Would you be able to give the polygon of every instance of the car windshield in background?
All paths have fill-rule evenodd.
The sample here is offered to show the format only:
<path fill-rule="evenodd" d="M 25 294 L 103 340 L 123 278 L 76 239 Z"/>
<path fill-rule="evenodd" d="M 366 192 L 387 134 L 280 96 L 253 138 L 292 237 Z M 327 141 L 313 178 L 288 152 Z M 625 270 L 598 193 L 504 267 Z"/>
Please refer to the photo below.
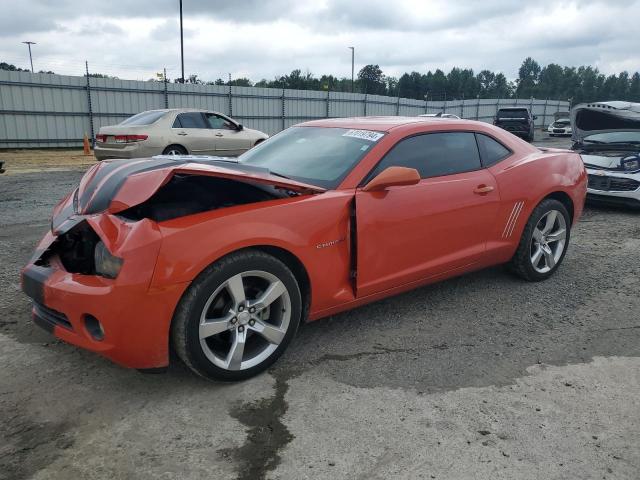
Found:
<path fill-rule="evenodd" d="M 131 126 L 140 125 L 149 125 L 154 123 L 168 112 L 162 111 L 149 111 L 140 113 L 128 118 L 118 125 L 127 125 Z"/>
<path fill-rule="evenodd" d="M 499 110 L 497 114 L 498 118 L 526 118 L 527 116 L 527 110 L 525 109 L 511 109 L 507 110 Z"/>
<path fill-rule="evenodd" d="M 583 141 L 587 143 L 625 143 L 640 144 L 640 131 L 617 131 L 615 132 L 607 132 L 590 135 L 585 137 Z"/>
<path fill-rule="evenodd" d="M 266 168 L 273 174 L 330 189 L 336 188 L 345 177 L 369 150 L 383 137 L 383 133 L 367 130 L 359 130 L 339 128 L 304 127 L 291 127 L 239 157 L 240 163 Z"/>

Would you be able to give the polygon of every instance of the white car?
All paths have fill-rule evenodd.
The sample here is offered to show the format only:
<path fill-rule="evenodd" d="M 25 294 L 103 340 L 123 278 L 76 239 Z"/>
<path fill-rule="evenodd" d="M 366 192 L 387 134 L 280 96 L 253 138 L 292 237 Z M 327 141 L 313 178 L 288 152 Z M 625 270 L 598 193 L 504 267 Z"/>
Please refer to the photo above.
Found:
<path fill-rule="evenodd" d="M 588 183 L 587 196 L 590 201 L 640 208 L 640 103 L 613 101 L 578 105 L 572 111 L 572 123 L 574 127 L 572 138 L 574 144 L 572 148 L 580 153 L 588 174 Z"/>
<path fill-rule="evenodd" d="M 218 112 L 184 108 L 146 111 L 130 117 L 117 125 L 101 127 L 96 137 L 94 153 L 97 160 L 143 158 L 158 155 L 190 155 L 238 156 L 269 137 L 266 133 L 244 127 L 238 121 Z"/>
<path fill-rule="evenodd" d="M 559 118 L 550 124 L 547 129 L 549 136 L 568 136 L 572 135 L 572 131 L 570 118 Z"/>
<path fill-rule="evenodd" d="M 417 116 L 421 117 L 440 118 L 456 119 L 460 119 L 460 117 L 454 114 L 439 112 L 440 113 L 432 114 L 434 113 L 428 114 L 423 114 Z"/>

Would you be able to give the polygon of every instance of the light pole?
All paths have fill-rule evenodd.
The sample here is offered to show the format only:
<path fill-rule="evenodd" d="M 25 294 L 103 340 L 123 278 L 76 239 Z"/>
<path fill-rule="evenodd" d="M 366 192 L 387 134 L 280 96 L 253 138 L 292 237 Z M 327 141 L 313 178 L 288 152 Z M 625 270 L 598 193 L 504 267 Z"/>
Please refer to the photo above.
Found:
<path fill-rule="evenodd" d="M 28 41 L 23 41 L 22 43 L 28 45 L 29 55 L 31 67 L 31 72 L 34 73 L 33 63 L 32 58 L 31 45 L 36 44 L 36 42 Z"/>
<path fill-rule="evenodd" d="M 352 46 L 346 48 L 351 49 L 352 53 L 352 73 L 351 80 L 352 94 L 354 91 L 354 62 L 355 48 Z"/>
<path fill-rule="evenodd" d="M 181 83 L 184 83 L 185 79 L 184 72 L 184 59 L 183 36 L 183 15 L 182 0 L 179 0 L 180 20 L 180 37 L 181 59 Z"/>

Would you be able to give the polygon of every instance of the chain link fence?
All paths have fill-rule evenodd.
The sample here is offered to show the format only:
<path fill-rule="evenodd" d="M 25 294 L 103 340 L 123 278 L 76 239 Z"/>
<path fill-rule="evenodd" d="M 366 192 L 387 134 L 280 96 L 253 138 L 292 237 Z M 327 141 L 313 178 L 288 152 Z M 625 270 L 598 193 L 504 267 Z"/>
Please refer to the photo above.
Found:
<path fill-rule="evenodd" d="M 88 67 L 86 76 L 67 76 L 26 72 L 0 71 L 0 148 L 74 147 L 81 145 L 85 133 L 92 141 L 101 126 L 117 124 L 129 116 L 146 110 L 187 107 L 217 111 L 230 116 L 251 128 L 255 128 L 271 135 L 300 122 L 322 118 L 387 115 L 415 116 L 427 113 L 452 113 L 462 118 L 491 122 L 498 108 L 509 106 L 526 106 L 537 116 L 536 127 L 544 127 L 552 121 L 556 112 L 570 110 L 567 101 L 527 99 L 475 99 L 444 101 L 430 101 L 354 93 L 228 86 L 224 85 L 179 84 L 159 81 L 138 81 L 90 77 Z"/>

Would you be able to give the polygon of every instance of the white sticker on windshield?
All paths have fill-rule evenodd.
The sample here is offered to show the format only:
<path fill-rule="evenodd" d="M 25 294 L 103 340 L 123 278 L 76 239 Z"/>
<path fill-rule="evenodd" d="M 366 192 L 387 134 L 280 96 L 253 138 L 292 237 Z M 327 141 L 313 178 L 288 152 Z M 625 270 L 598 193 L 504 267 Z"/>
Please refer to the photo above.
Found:
<path fill-rule="evenodd" d="M 377 132 L 366 130 L 359 130 L 353 129 L 346 132 L 341 136 L 357 138 L 374 142 L 378 141 L 385 134 Z"/>

